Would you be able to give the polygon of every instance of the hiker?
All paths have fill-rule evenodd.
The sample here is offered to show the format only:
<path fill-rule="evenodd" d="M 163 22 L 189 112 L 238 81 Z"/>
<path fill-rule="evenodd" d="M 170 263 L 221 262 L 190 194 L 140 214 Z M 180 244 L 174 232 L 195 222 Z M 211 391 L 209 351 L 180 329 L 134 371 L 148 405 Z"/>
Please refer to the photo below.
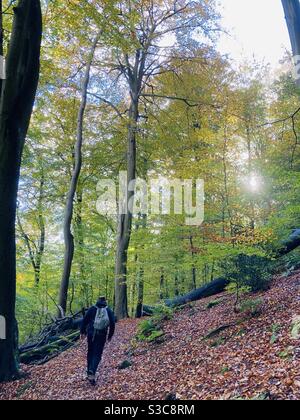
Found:
<path fill-rule="evenodd" d="M 87 362 L 88 366 L 87 371 L 87 378 L 92 385 L 96 385 L 96 372 L 101 361 L 103 352 L 107 339 L 110 341 L 114 335 L 115 329 L 115 317 L 113 312 L 107 305 L 106 297 L 100 297 L 96 305 L 90 308 L 86 314 L 82 323 L 81 330 L 81 337 L 82 341 L 87 335 L 88 347 Z"/>

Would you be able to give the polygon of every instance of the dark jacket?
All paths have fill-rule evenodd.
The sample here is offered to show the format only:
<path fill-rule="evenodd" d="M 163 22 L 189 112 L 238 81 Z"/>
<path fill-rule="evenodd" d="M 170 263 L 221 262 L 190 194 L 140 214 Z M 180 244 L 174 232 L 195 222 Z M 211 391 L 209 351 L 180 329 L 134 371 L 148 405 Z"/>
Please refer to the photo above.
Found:
<path fill-rule="evenodd" d="M 115 331 L 115 316 L 113 312 L 106 304 L 100 303 L 98 302 L 96 306 L 91 307 L 86 314 L 83 320 L 81 328 L 81 334 L 84 335 L 93 336 L 94 332 L 94 323 L 97 312 L 97 308 L 107 308 L 108 316 L 110 321 L 110 325 L 103 333 L 103 335 L 107 335 L 108 330 L 109 328 L 109 333 L 108 337 L 109 341 L 113 336 Z"/>

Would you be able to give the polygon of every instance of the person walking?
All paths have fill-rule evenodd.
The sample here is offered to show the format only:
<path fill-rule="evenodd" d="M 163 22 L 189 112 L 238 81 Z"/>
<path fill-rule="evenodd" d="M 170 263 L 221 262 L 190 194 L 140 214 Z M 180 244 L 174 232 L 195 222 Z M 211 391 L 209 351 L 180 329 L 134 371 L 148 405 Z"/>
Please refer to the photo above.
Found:
<path fill-rule="evenodd" d="M 87 337 L 88 346 L 87 361 L 87 378 L 92 385 L 96 386 L 96 374 L 101 361 L 104 348 L 107 340 L 111 341 L 115 331 L 115 316 L 112 310 L 108 307 L 107 302 L 105 297 L 100 297 L 95 306 L 91 307 L 86 314 L 83 320 L 81 328 L 81 339 L 83 340 Z"/>

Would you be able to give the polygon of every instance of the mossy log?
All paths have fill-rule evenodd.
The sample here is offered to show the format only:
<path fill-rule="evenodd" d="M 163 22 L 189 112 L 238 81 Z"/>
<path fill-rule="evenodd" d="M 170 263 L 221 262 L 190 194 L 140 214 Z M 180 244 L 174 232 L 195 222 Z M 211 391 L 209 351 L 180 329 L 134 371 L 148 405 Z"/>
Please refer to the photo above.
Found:
<path fill-rule="evenodd" d="M 230 281 L 224 278 L 219 278 L 210 283 L 192 291 L 188 294 L 171 299 L 165 301 L 166 306 L 171 307 L 175 307 L 182 306 L 188 303 L 192 302 L 218 294 L 224 292 Z M 154 307 L 149 306 L 144 304 L 143 311 L 143 316 L 152 316 Z"/>
<path fill-rule="evenodd" d="M 66 336 L 57 337 L 57 340 L 53 339 L 50 343 L 45 345 L 28 350 L 24 352 L 20 351 L 20 362 L 26 364 L 41 364 L 41 362 L 45 363 L 51 358 L 56 355 L 60 354 L 61 352 L 74 345 L 75 342 L 79 339 L 80 335 L 79 331 L 76 331 Z"/>
<path fill-rule="evenodd" d="M 288 238 L 282 242 L 282 245 L 280 249 L 279 249 L 276 254 L 278 258 L 279 257 L 286 255 L 291 252 L 293 251 L 300 246 L 300 229 L 294 229 Z"/>
<path fill-rule="evenodd" d="M 188 303 L 192 302 L 218 294 L 224 291 L 229 284 L 229 280 L 224 278 L 219 278 L 208 284 L 202 287 L 192 291 L 184 296 L 180 296 L 170 300 L 165 301 L 166 305 L 170 307 L 174 307 L 184 305 Z"/>

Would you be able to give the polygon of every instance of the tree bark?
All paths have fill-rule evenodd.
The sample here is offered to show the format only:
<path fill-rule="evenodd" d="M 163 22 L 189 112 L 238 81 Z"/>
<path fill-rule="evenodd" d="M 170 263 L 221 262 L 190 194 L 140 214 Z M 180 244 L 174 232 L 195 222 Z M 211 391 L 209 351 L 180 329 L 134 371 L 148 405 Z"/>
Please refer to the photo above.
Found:
<path fill-rule="evenodd" d="M 0 111 L 0 270 L 1 274 L 0 285 L 0 315 L 6 319 L 6 340 L 0 340 L 0 382 L 15 378 L 18 374 L 18 367 L 16 354 L 17 348 L 17 325 L 15 317 L 16 282 L 16 253 L 15 230 L 18 185 L 19 181 L 22 152 L 32 112 L 39 77 L 40 61 L 40 50 L 42 31 L 42 21 L 40 0 L 19 0 L 18 4 L 14 11 L 14 19 L 11 39 L 7 59 L 6 74 L 7 78 L 2 84 Z"/>
<path fill-rule="evenodd" d="M 289 33 L 292 47 L 293 55 L 296 56 L 300 56 L 300 5 L 299 0 L 282 0 L 282 4 L 284 9 L 285 15 L 286 20 Z M 300 75 L 298 75 L 297 84 L 300 88 Z M 300 58 L 296 61 L 300 61 Z"/>
<path fill-rule="evenodd" d="M 84 115 L 86 108 L 89 82 L 90 80 L 90 72 L 96 48 L 100 37 L 100 33 L 98 33 L 93 43 L 87 63 L 82 87 L 81 98 L 81 102 L 78 114 L 77 125 L 77 137 L 75 147 L 75 166 L 73 171 L 66 204 L 64 222 L 64 237 L 65 247 L 63 272 L 61 282 L 59 300 L 59 306 L 60 310 L 58 316 L 62 316 L 66 313 L 69 285 L 75 247 L 74 244 L 74 237 L 72 231 L 72 224 L 74 209 L 74 201 L 82 166 L 82 156 L 83 134 Z"/>
<path fill-rule="evenodd" d="M 134 197 L 134 192 L 130 191 L 127 191 L 127 200 L 126 207 L 127 213 L 119 216 L 116 262 L 115 275 L 115 312 L 117 319 L 128 318 L 127 286 L 127 271 L 128 249 L 130 241 L 132 226 L 133 215 L 128 208 L 128 202 Z M 127 163 L 127 170 L 128 184 L 134 180 L 136 176 L 136 133 L 138 120 L 139 108 L 138 98 L 136 94 L 133 95 L 129 115 L 128 138 Z"/>
<path fill-rule="evenodd" d="M 137 128 L 139 116 L 139 101 L 144 73 L 146 55 L 137 50 L 134 69 L 132 70 L 129 62 L 127 68 L 131 99 L 129 114 L 127 148 L 127 195 L 125 213 L 119 216 L 115 272 L 115 314 L 118 319 L 123 319 L 128 317 L 127 284 L 127 273 L 128 251 L 131 236 L 133 216 L 128 206 L 129 201 L 133 200 L 134 196 L 134 191 L 129 191 L 128 185 L 136 179 L 136 152 Z"/>

